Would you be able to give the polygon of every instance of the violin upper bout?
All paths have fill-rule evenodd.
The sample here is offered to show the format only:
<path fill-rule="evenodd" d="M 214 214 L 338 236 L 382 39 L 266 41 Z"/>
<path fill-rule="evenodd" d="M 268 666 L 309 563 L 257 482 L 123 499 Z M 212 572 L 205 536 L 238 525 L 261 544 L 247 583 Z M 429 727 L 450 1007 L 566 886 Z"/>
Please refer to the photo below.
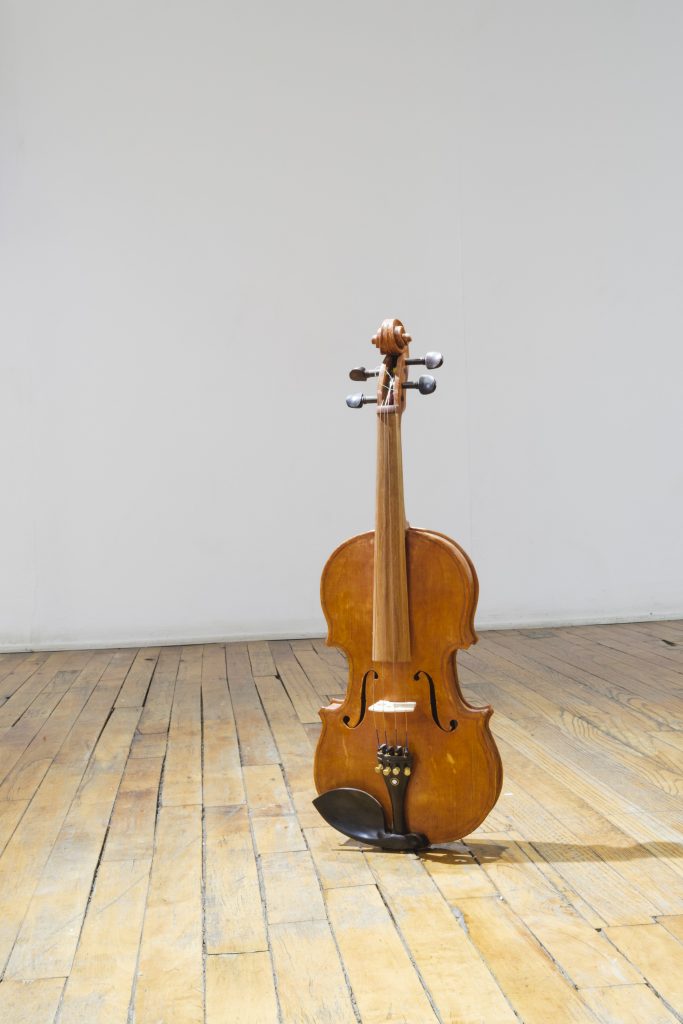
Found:
<path fill-rule="evenodd" d="M 472 562 L 456 542 L 434 531 L 409 528 L 406 532 L 406 542 L 411 640 L 416 649 L 437 644 L 454 649 L 468 647 L 477 641 L 474 623 L 478 594 L 478 581 Z M 323 570 L 321 581 L 321 603 L 328 627 L 328 644 L 340 648 L 352 659 L 355 652 L 368 651 L 372 645 L 374 532 L 368 532 L 347 540 L 332 553 Z"/>
<path fill-rule="evenodd" d="M 455 541 L 439 532 L 410 528 L 407 533 L 408 571 L 410 585 L 411 629 L 417 639 L 430 637 L 432 644 L 437 637 L 443 645 L 455 649 L 464 649 L 477 641 L 474 622 L 478 598 L 478 579 L 471 559 Z"/>
<path fill-rule="evenodd" d="M 341 649 L 350 657 L 358 645 L 372 646 L 373 565 L 374 533 L 369 532 L 351 538 L 340 545 L 330 556 L 323 570 L 320 589 L 322 609 L 328 626 L 327 644 Z"/>

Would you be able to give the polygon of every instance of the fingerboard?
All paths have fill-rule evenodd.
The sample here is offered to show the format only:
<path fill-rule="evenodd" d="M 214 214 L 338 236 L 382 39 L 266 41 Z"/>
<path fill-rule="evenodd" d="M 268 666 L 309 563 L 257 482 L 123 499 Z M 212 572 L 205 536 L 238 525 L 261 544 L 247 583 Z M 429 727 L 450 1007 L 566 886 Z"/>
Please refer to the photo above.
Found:
<path fill-rule="evenodd" d="M 374 662 L 408 662 L 411 656 L 406 558 L 406 525 L 404 503 L 401 435 L 401 416 L 396 411 L 377 412 L 377 453 L 376 510 L 374 554 L 373 621 L 373 642 L 372 657 Z"/>

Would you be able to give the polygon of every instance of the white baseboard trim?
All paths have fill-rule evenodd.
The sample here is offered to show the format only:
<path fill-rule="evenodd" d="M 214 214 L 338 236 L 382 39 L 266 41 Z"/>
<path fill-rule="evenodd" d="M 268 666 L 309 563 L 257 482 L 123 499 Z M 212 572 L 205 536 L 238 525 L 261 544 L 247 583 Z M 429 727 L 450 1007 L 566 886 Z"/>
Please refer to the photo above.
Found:
<path fill-rule="evenodd" d="M 139 647 L 174 646 L 267 640 L 314 639 L 324 636 L 320 629 L 310 630 L 291 630 L 283 632 L 273 631 L 200 635 L 194 634 L 181 634 L 171 637 L 152 634 L 144 637 L 133 638 L 62 640 L 54 639 L 29 645 L 20 643 L 0 643 L 0 653 L 28 653 L 46 651 L 112 649 Z M 608 616 L 585 616 L 534 618 L 526 620 L 512 619 L 486 619 L 476 622 L 477 631 L 481 633 L 491 630 L 553 628 L 589 625 L 683 620 L 683 611 L 662 614 L 635 613 L 630 615 Z"/>

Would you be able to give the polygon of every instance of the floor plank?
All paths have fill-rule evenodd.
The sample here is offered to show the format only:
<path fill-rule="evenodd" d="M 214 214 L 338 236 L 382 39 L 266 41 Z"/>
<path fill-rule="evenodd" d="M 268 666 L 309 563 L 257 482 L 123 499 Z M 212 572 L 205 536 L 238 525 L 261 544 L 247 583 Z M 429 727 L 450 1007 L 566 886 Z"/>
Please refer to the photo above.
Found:
<path fill-rule="evenodd" d="M 349 977 L 362 1020 L 368 1024 L 404 1024 L 408 1021 L 419 1021 L 424 1024 L 438 1021 L 420 979 L 407 954 L 376 886 L 372 885 L 353 888 L 328 889 L 326 893 L 326 902 L 332 925 Z"/>
<path fill-rule="evenodd" d="M 50 1024 L 54 1021 L 65 980 L 64 978 L 51 978 L 26 982 L 3 980 L 0 984 L 0 1020 L 17 1024 Z"/>
<path fill-rule="evenodd" d="M 674 1017 L 646 984 L 638 984 L 587 989 L 582 992 L 583 999 L 592 1010 L 601 1024 L 674 1024 L 678 1018 Z"/>
<path fill-rule="evenodd" d="M 422 977 L 441 1020 L 448 1024 L 512 1024 L 517 1018 L 491 972 L 451 907 L 446 904 L 418 858 L 409 855 L 399 857 L 373 850 L 366 858 L 419 972 Z"/>
<path fill-rule="evenodd" d="M 97 875 L 97 879 L 64 995 L 58 1024 L 83 1024 L 88 1021 L 104 1024 L 121 1024 L 127 1020 L 133 988 L 149 880 L 151 862 L 151 858 L 140 860 L 117 860 L 103 863 Z"/>
<path fill-rule="evenodd" d="M 657 923 L 646 925 L 618 927 L 607 929 L 606 935 L 615 945 L 642 973 L 652 987 L 676 1013 L 683 1016 L 683 946 L 672 933 Z"/>
<path fill-rule="evenodd" d="M 122 708 L 113 712 L 96 745 L 73 802 L 54 844 L 28 909 L 6 970 L 6 977 L 27 980 L 69 975 L 90 893 L 131 740 L 140 712 L 137 708 Z"/>
<path fill-rule="evenodd" d="M 215 646 L 206 648 L 203 661 L 201 686 L 203 715 L 203 802 L 205 807 L 237 805 L 244 802 L 245 796 L 236 726 L 227 681 L 225 654 L 223 648 Z"/>
<path fill-rule="evenodd" d="M 226 657 L 229 688 L 238 732 L 241 761 L 243 765 L 261 765 L 278 763 L 278 757 L 267 719 L 261 704 L 253 677 L 246 644 L 231 644 L 226 646 Z"/>
<path fill-rule="evenodd" d="M 246 806 L 233 807 L 209 807 L 205 813 L 205 940 L 208 953 L 243 953 L 267 950 L 268 946 L 256 863 Z"/>
<path fill-rule="evenodd" d="M 136 1024 L 204 1024 L 204 991 L 202 945 L 202 848 L 201 807 L 193 804 L 185 806 L 162 806 L 159 812 L 156 843 L 142 935 L 134 1001 L 134 1017 Z"/>
<path fill-rule="evenodd" d="M 202 805 L 202 734 L 201 711 L 201 679 L 203 647 L 197 646 L 183 648 L 177 679 L 169 730 L 162 791 L 162 803 L 166 806 L 185 806 L 191 804 Z"/>
<path fill-rule="evenodd" d="M 277 1002 L 274 988 L 273 971 L 270 954 L 264 951 L 234 955 L 216 955 L 207 957 L 206 978 L 206 1024 L 278 1024 Z"/>
<path fill-rule="evenodd" d="M 595 1021 L 593 1015 L 574 988 L 560 972 L 552 958 L 542 949 L 520 918 L 498 896 L 461 899 L 457 908 L 462 915 L 465 927 L 472 941 L 490 968 L 510 1003 L 526 1024 L 546 1024 L 551 1021 L 561 1024 L 588 1024 Z"/>
<path fill-rule="evenodd" d="M 283 1024 L 355 1024 L 356 1017 L 328 921 L 310 921 L 275 924 L 269 930 Z"/>

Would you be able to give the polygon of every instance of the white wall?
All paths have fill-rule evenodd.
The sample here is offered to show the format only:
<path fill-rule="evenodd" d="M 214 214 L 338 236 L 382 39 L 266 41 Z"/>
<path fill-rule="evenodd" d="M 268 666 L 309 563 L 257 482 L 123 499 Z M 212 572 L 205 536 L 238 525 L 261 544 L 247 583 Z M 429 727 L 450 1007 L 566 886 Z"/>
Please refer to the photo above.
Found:
<path fill-rule="evenodd" d="M 3 649 L 304 634 L 323 630 L 317 592 L 321 564 L 341 539 L 372 526 L 373 412 L 350 412 L 344 404 L 349 366 L 373 360 L 369 338 L 384 316 L 401 316 L 415 338 L 414 354 L 438 347 L 447 357 L 434 398 L 415 397 L 405 421 L 408 511 L 411 522 L 450 533 L 470 550 L 481 577 L 480 626 L 683 615 L 681 412 L 683 293 L 682 5 L 674 0 L 404 2 L 276 3 L 4 0 L 2 24 L 2 454 L 0 639 Z"/>

